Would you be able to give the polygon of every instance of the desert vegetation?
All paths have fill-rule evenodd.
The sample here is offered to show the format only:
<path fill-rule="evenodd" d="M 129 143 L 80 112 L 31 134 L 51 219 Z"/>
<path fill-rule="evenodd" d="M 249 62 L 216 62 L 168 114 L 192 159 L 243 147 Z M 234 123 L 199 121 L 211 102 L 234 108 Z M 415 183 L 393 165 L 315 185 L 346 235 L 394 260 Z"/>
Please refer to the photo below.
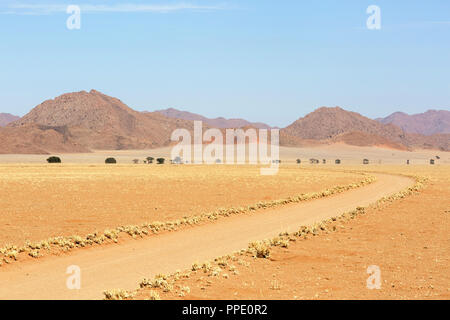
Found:
<path fill-rule="evenodd" d="M 47 157 L 47 162 L 50 163 L 60 163 L 62 162 L 60 158 L 56 156 L 52 156 L 48 158 Z"/>
<path fill-rule="evenodd" d="M 105 159 L 105 164 L 116 164 L 117 162 L 115 158 L 110 157 Z"/>

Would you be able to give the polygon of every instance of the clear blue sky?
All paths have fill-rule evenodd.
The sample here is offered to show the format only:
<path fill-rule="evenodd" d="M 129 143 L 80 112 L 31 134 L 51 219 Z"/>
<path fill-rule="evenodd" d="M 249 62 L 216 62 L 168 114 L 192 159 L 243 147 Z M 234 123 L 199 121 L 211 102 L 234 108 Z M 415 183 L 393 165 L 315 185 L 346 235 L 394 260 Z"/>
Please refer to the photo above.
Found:
<path fill-rule="evenodd" d="M 210 116 L 241 117 L 280 126 L 284 126 L 320 106 L 341 106 L 370 117 L 384 116 L 399 110 L 411 113 L 423 112 L 428 109 L 450 109 L 450 0 L 388 0 L 384 1 L 370 0 L 175 0 L 124 0 L 66 1 L 58 0 L 1 0 L 0 5 L 0 111 L 22 115 L 41 102 L 67 92 L 95 89 L 119 98 L 131 107 L 140 110 L 152 110 L 173 107 Z M 80 30 L 68 30 L 65 25 L 69 15 L 64 11 L 68 3 L 79 4 L 82 9 Z M 367 7 L 373 4 L 381 8 L 381 30 L 366 29 Z"/>

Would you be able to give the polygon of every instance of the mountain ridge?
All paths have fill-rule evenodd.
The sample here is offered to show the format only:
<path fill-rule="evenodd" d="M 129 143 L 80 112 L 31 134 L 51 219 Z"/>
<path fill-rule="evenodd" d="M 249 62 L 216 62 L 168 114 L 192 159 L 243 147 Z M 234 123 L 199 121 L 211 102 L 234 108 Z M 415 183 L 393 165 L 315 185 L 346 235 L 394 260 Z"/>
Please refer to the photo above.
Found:
<path fill-rule="evenodd" d="M 23 117 L 0 129 L 0 153 L 52 153 L 89 152 L 93 150 L 114 150 L 149 149 L 172 145 L 170 137 L 174 129 L 186 129 L 192 133 L 194 120 L 209 119 L 200 115 L 169 108 L 171 114 L 167 116 L 160 111 L 150 112 L 140 112 L 131 108 L 118 99 L 94 90 L 63 94 L 53 99 L 46 100 L 32 109 Z M 450 150 L 450 134 L 435 134 L 427 136 L 415 133 L 409 133 L 397 126 L 390 123 L 386 124 L 365 117 L 358 113 L 345 110 L 339 107 L 321 107 L 280 130 L 280 145 L 285 146 L 304 146 L 339 143 L 360 146 L 376 146 L 407 150 L 419 148 Z M 230 118 L 221 124 L 231 128 L 258 128 L 251 122 L 241 119 L 237 122 L 230 122 Z M 192 116 L 190 120 L 175 118 L 176 113 L 184 118 Z M 214 127 L 205 122 L 204 129 Z"/>
<path fill-rule="evenodd" d="M 432 109 L 422 113 L 409 115 L 409 114 L 402 112 L 395 112 L 384 118 L 377 118 L 376 120 L 384 124 L 392 124 L 396 125 L 405 131 L 405 132 L 425 135 L 442 134 L 446 134 L 450 133 L 450 111 L 446 110 L 436 110 Z"/>
<path fill-rule="evenodd" d="M 174 108 L 169 108 L 155 111 L 160 113 L 167 117 L 172 118 L 182 119 L 192 121 L 201 121 L 207 124 L 212 127 L 222 129 L 233 128 L 237 128 L 252 127 L 258 129 L 269 129 L 272 127 L 267 124 L 259 122 L 251 122 L 244 119 L 238 118 L 233 118 L 229 119 L 222 117 L 212 118 L 208 118 L 199 114 L 194 113 L 186 111 L 179 110 Z"/>
<path fill-rule="evenodd" d="M 302 139 L 319 140 L 325 143 L 330 143 L 343 142 L 347 144 L 359 146 L 383 146 L 391 148 L 411 150 L 415 148 L 435 148 L 441 150 L 449 150 L 450 135 L 444 134 L 437 134 L 428 136 L 407 133 L 399 127 L 389 123 L 385 124 L 379 122 L 365 117 L 358 113 L 345 110 L 339 107 L 330 108 L 328 107 L 321 107 L 294 122 L 282 130 L 287 135 Z"/>
<path fill-rule="evenodd" d="M 16 120 L 20 119 L 20 117 L 9 113 L 0 113 L 0 127 L 3 127 L 7 125 L 12 122 L 16 121 Z"/>

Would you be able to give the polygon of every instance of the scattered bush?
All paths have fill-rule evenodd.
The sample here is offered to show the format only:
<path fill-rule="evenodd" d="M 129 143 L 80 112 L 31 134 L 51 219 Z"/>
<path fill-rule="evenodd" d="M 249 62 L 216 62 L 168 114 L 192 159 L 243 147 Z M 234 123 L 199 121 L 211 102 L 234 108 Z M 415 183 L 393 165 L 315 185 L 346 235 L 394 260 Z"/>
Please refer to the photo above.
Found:
<path fill-rule="evenodd" d="M 297 159 L 296 162 L 297 164 L 301 164 L 301 159 Z"/>
<path fill-rule="evenodd" d="M 105 300 L 120 300 L 129 299 L 134 297 L 134 294 L 129 292 L 125 290 L 119 289 L 115 289 L 111 290 L 105 291 L 103 293 L 105 297 Z"/>
<path fill-rule="evenodd" d="M 47 161 L 49 163 L 60 163 L 62 162 L 60 158 L 56 156 L 52 156 L 48 158 Z"/>
<path fill-rule="evenodd" d="M 150 289 L 149 296 L 149 300 L 161 300 L 160 295 L 159 296 L 158 292 L 151 290 Z"/>
<path fill-rule="evenodd" d="M 264 241 L 260 242 L 254 242 L 250 243 L 249 248 L 249 252 L 253 254 L 255 256 L 253 257 L 262 258 L 269 258 L 270 254 L 270 244 L 268 244 Z"/>
<path fill-rule="evenodd" d="M 116 164 L 117 162 L 115 158 L 109 157 L 111 158 L 107 158 L 105 161 L 105 164 Z"/>
<path fill-rule="evenodd" d="M 165 160 L 165 158 L 157 158 L 157 164 L 164 164 Z"/>
<path fill-rule="evenodd" d="M 152 164 L 154 160 L 154 158 L 152 157 L 147 157 L 146 159 L 148 164 Z"/>

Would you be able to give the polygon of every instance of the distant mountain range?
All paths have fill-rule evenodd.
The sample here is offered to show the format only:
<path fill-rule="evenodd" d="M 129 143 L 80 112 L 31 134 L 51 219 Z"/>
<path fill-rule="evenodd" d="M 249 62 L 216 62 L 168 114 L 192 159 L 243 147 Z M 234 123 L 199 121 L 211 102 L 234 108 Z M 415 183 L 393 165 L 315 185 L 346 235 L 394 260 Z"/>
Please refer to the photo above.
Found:
<path fill-rule="evenodd" d="M 214 118 L 207 118 L 201 115 L 185 111 L 181 111 L 173 108 L 167 108 L 169 109 L 159 110 L 156 111 L 167 117 L 171 118 L 187 120 L 194 121 L 201 121 L 209 125 L 210 127 L 222 129 L 231 128 L 238 128 L 251 127 L 259 129 L 270 129 L 271 127 L 264 123 L 252 122 L 242 119 L 227 119 L 222 117 Z"/>
<path fill-rule="evenodd" d="M 169 109 L 152 112 L 139 112 L 132 109 L 118 99 L 103 94 L 95 90 L 64 94 L 54 99 L 46 101 L 34 108 L 21 119 L 10 115 L 1 117 L 8 126 L 0 128 L 0 153 L 34 153 L 43 154 L 54 153 L 87 152 L 95 150 L 147 149 L 171 145 L 170 134 L 177 128 L 193 129 L 193 120 L 203 120 L 205 128 L 214 127 L 222 129 L 229 128 L 270 128 L 268 124 L 250 122 L 243 119 L 207 118 L 200 115 L 174 109 Z M 450 136 L 447 122 L 441 120 L 449 114 L 443 110 L 439 117 L 429 115 L 420 117 L 413 116 L 401 117 L 401 119 L 413 117 L 414 126 L 404 124 L 411 122 L 405 121 L 396 126 L 400 118 L 397 114 L 384 119 L 372 120 L 354 112 L 347 111 L 339 107 L 333 108 L 322 107 L 280 130 L 280 144 L 287 146 L 300 146 L 339 143 L 361 146 L 378 146 L 408 150 L 419 148 L 450 150 Z M 428 125 L 420 126 L 421 121 L 428 123 L 438 123 L 437 129 L 429 130 Z M 426 135 L 417 132 L 427 127 Z M 413 127 L 416 132 L 408 133 Z M 432 113 L 441 111 L 429 111 Z"/>
<path fill-rule="evenodd" d="M 417 148 L 431 149 L 450 150 L 450 134 L 436 134 L 427 136 L 415 133 L 409 133 L 394 124 L 384 124 L 379 121 L 373 120 L 363 116 L 358 113 L 347 111 L 338 107 L 332 108 L 322 107 L 309 114 L 282 130 L 288 136 L 292 136 L 301 139 L 318 140 L 324 143 L 342 143 L 359 146 L 378 146 L 409 150 Z"/>
<path fill-rule="evenodd" d="M 402 129 L 406 132 L 427 135 L 440 134 L 438 133 L 446 134 L 450 133 L 450 111 L 446 110 L 430 110 L 424 113 L 411 115 L 401 112 L 396 112 L 385 118 L 378 118 L 376 120 L 384 124 L 394 124 Z"/>
<path fill-rule="evenodd" d="M 5 126 L 9 123 L 10 123 L 19 119 L 20 117 L 7 113 L 0 113 L 0 127 L 4 127 Z"/>

